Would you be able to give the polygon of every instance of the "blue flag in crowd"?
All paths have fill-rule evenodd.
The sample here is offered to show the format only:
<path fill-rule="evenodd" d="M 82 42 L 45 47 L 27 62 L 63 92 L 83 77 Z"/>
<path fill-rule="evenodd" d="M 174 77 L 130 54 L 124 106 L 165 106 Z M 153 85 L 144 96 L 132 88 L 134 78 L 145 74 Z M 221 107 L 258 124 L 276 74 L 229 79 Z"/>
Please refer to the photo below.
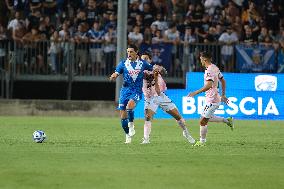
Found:
<path fill-rule="evenodd" d="M 236 45 L 236 57 L 237 55 L 236 67 L 237 71 L 242 72 L 248 72 L 246 73 L 253 72 L 272 72 L 276 70 L 275 59 L 275 52 L 273 48 L 260 46 L 261 45 L 254 46 Z"/>
<path fill-rule="evenodd" d="M 141 44 L 140 48 L 140 52 L 142 52 L 149 51 L 151 54 L 152 52 L 152 60 L 155 64 L 159 64 L 164 66 L 168 71 L 170 70 L 171 62 L 171 55 L 172 45 L 163 43 L 159 43 L 161 44 L 154 44 L 150 45 L 146 44 Z"/>

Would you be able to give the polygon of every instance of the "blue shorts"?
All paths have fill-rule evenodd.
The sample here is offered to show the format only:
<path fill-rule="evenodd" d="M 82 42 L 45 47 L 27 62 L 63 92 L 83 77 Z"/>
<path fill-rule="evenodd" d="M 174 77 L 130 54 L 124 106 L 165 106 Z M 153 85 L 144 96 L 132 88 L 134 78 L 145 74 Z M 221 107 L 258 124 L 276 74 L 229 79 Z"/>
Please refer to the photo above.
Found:
<path fill-rule="evenodd" d="M 139 93 L 134 90 L 132 89 L 134 88 L 122 87 L 121 92 L 120 90 L 120 94 L 119 103 L 117 109 L 120 110 L 126 110 L 126 107 L 128 103 L 128 101 L 132 99 L 136 104 L 140 101 L 142 97 L 142 93 Z"/>

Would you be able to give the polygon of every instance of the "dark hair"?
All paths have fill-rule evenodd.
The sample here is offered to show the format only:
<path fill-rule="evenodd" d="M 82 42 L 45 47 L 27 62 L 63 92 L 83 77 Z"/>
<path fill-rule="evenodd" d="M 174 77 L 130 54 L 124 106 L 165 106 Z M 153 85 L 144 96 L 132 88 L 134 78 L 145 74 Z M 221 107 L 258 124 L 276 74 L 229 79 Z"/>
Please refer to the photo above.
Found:
<path fill-rule="evenodd" d="M 128 48 L 133 48 L 136 53 L 138 53 L 138 47 L 136 45 L 130 44 L 129 43 Z"/>
<path fill-rule="evenodd" d="M 207 52 L 208 51 L 204 51 L 200 53 L 200 56 L 205 58 L 208 59 L 212 59 L 212 57 L 211 53 Z"/>
<path fill-rule="evenodd" d="M 143 51 L 145 52 L 141 53 L 141 57 L 143 55 L 147 55 L 151 60 L 152 58 L 152 56 L 150 52 L 148 51 Z"/>

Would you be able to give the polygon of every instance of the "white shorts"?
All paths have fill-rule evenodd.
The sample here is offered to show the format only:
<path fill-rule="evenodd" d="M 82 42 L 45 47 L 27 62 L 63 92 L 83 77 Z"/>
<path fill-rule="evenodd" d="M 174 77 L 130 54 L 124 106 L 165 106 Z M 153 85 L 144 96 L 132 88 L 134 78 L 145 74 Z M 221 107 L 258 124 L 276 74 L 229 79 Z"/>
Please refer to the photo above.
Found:
<path fill-rule="evenodd" d="M 156 113 L 158 107 L 160 107 L 163 111 L 167 112 L 176 108 L 176 106 L 169 97 L 162 92 L 160 95 L 161 96 L 154 96 L 149 99 L 145 99 L 144 108 L 144 110 L 149 109 Z"/>
<path fill-rule="evenodd" d="M 210 118 L 214 115 L 215 109 L 216 111 L 219 107 L 220 103 L 213 103 L 215 104 L 210 103 L 206 103 L 205 105 L 202 113 L 201 116 L 206 118 Z"/>

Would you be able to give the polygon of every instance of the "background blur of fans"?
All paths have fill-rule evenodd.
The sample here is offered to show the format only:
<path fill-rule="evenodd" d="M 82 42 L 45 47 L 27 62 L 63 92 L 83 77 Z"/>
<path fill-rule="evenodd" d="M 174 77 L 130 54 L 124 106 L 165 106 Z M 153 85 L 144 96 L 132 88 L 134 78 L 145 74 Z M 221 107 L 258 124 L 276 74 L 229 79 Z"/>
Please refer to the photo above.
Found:
<path fill-rule="evenodd" d="M 199 50 L 210 49 L 215 53 L 215 61 L 225 72 L 251 72 L 255 71 L 274 72 L 284 72 L 283 56 L 284 52 L 284 26 L 283 13 L 284 1 L 277 0 L 157 0 L 129 0 L 128 13 L 128 43 L 141 47 L 163 44 L 171 44 L 171 63 L 167 66 L 170 76 L 179 76 L 188 71 L 201 71 L 198 61 Z M 117 1 L 105 0 L 4 0 L 0 2 L 0 65 L 2 69 L 9 69 L 12 61 L 15 65 L 16 74 L 66 74 L 71 64 L 75 74 L 82 75 L 106 75 L 112 72 L 115 65 L 117 16 Z M 244 66 L 240 69 L 236 63 L 236 52 L 234 48 L 236 44 L 246 47 L 272 48 L 275 54 L 272 66 L 261 70 L 255 69 L 248 69 Z M 263 57 L 257 55 L 257 52 L 253 51 L 253 62 L 258 64 L 258 59 Z"/>

